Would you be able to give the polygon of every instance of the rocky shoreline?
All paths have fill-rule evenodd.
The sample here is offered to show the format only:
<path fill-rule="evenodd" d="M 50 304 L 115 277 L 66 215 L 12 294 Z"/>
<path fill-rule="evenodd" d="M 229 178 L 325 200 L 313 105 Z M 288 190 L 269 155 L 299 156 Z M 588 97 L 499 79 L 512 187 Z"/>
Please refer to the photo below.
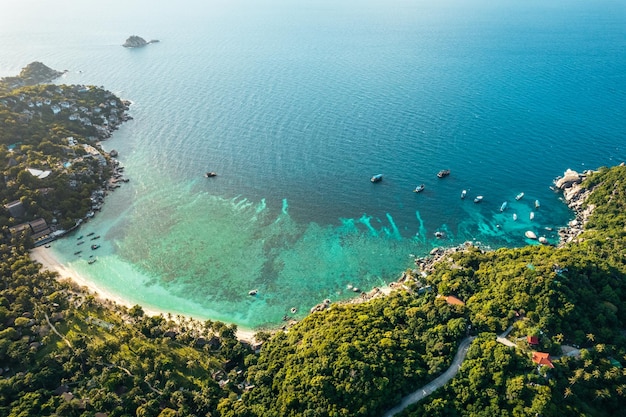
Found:
<path fill-rule="evenodd" d="M 558 247 L 562 247 L 569 243 L 578 241 L 578 236 L 583 233 L 586 223 L 596 207 L 590 204 L 586 205 L 587 199 L 593 190 L 593 188 L 585 188 L 581 186 L 582 181 L 595 172 L 588 170 L 581 173 L 568 169 L 562 177 L 558 177 L 554 182 L 553 190 L 563 192 L 563 198 L 568 207 L 574 212 L 575 218 L 569 222 L 567 227 L 562 228 L 558 231 L 559 235 L 559 242 Z"/>

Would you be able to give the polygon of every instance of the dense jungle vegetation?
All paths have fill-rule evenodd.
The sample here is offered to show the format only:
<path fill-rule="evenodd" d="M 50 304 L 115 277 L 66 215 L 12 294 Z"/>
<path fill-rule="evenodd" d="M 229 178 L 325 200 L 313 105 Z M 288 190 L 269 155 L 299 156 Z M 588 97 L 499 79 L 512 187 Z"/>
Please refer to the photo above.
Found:
<path fill-rule="evenodd" d="M 426 278 L 413 270 L 405 272 L 437 290 L 429 294 L 397 289 L 392 295 L 358 304 L 332 305 L 329 310 L 314 313 L 285 331 L 259 332 L 255 338 L 263 343 L 261 349 L 236 339 L 236 326 L 211 321 L 199 322 L 181 317 L 147 316 L 139 306 L 129 309 L 102 302 L 48 273 L 29 260 L 29 237 L 4 237 L 0 249 L 0 416 L 380 416 L 408 394 L 441 374 L 450 364 L 460 342 L 469 334 L 477 335 L 457 376 L 440 390 L 402 412 L 406 416 L 621 416 L 626 398 L 626 217 L 626 167 L 619 166 L 592 174 L 582 186 L 595 188 L 587 202 L 597 207 L 577 241 L 563 247 L 535 246 L 486 252 L 474 247 L 445 257 Z M 64 160 L 64 138 L 70 135 L 89 142 L 88 133 L 74 130 L 72 121 L 44 116 L 28 120 L 11 108 L 0 105 L 0 154 L 5 175 L 0 187 L 1 203 L 26 198 L 28 212 L 40 215 L 57 210 L 70 213 L 61 206 L 71 197 L 72 204 L 82 204 L 84 195 L 65 196 L 67 178 L 52 175 L 46 202 L 33 192 L 42 183 L 30 184 L 24 173 L 25 167 L 54 168 Z M 57 86 L 40 86 L 15 89 L 0 98 L 32 94 L 57 94 Z M 531 360 L 531 351 L 550 352 L 554 368 L 539 366 Z M 498 343 L 495 336 L 512 325 L 508 338 L 517 348 Z M 455 295 L 466 305 L 450 305 L 440 295 Z M 0 221 L 4 231 L 14 221 L 3 211 Z M 537 345 L 529 346 L 527 336 L 536 336 Z M 574 355 L 564 355 L 563 346 Z"/>

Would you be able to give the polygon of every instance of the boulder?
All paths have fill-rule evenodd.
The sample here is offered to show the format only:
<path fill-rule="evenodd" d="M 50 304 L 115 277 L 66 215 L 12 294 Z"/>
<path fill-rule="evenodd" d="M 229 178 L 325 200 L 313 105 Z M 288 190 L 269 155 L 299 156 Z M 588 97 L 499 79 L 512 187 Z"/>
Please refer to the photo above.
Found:
<path fill-rule="evenodd" d="M 569 169 L 565 171 L 565 172 L 562 178 L 558 179 L 555 184 L 557 188 L 562 190 L 570 187 L 574 184 L 579 184 L 582 180 L 582 176 L 577 172 L 573 170 Z"/>

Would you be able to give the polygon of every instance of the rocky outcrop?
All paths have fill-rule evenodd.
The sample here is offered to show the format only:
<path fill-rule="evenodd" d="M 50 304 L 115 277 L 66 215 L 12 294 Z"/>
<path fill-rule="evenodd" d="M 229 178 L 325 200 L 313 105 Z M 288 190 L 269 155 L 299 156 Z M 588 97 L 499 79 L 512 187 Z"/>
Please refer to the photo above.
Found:
<path fill-rule="evenodd" d="M 555 182 L 556 187 L 561 190 L 568 188 L 575 184 L 579 184 L 582 182 L 583 176 L 577 172 L 571 169 L 567 169 L 562 177 L 558 178 Z"/>
<path fill-rule="evenodd" d="M 158 40 L 153 40 L 147 41 L 141 37 L 140 36 L 132 35 L 125 42 L 122 46 L 129 48 L 132 48 L 143 47 L 149 44 L 159 42 Z"/>
<path fill-rule="evenodd" d="M 555 185 L 557 189 L 563 191 L 563 197 L 568 206 L 575 214 L 575 218 L 568 223 L 568 226 L 559 230 L 560 246 L 575 241 L 584 230 L 585 226 L 595 207 L 594 205 L 584 205 L 587 199 L 593 190 L 590 188 L 584 188 L 579 184 L 594 171 L 586 171 L 580 174 L 575 171 L 568 169 L 563 176 L 555 180 Z"/>

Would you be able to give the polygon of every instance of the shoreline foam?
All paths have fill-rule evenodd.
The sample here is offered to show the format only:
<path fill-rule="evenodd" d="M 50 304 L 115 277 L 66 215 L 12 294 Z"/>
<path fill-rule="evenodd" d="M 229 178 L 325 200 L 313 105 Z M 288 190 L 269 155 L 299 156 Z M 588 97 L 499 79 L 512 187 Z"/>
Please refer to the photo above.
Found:
<path fill-rule="evenodd" d="M 93 295 L 100 300 L 108 300 L 125 307 L 131 308 L 138 303 L 132 303 L 118 294 L 102 288 L 93 282 L 88 280 L 73 269 L 62 264 L 54 255 L 51 251 L 41 245 L 40 247 L 32 248 L 29 254 L 32 261 L 41 264 L 41 270 L 47 270 L 58 274 L 58 280 L 61 281 L 68 279 L 78 285 L 88 293 Z M 238 325 L 236 335 L 238 339 L 243 341 L 252 342 L 257 331 L 251 329 L 241 328 Z M 151 316 L 167 315 L 168 311 L 151 307 L 141 306 L 145 314 Z M 196 320 L 203 321 L 210 318 L 204 318 L 185 315 Z"/>

